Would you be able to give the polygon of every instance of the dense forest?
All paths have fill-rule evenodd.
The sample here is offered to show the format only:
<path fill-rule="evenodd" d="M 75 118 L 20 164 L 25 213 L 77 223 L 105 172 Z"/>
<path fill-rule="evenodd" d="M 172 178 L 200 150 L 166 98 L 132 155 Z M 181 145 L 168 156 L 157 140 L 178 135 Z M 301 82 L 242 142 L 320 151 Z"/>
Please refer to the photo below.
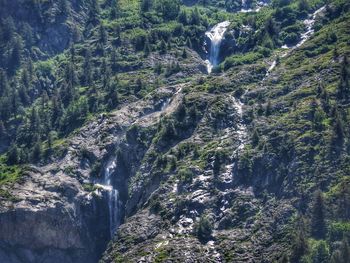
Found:
<path fill-rule="evenodd" d="M 275 262 L 349 263 L 350 255 L 350 57 L 350 3 L 346 0 L 246 0 L 14 0 L 0 0 L 0 261 L 7 263 L 48 262 Z M 62 226 L 72 236 L 66 237 L 59 233 Z"/>

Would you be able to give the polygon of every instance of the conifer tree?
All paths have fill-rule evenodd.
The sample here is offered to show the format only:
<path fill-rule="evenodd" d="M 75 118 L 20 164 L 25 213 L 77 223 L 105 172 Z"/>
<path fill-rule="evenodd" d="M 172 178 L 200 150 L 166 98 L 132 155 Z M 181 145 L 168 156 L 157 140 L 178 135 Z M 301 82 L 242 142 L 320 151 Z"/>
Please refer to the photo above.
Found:
<path fill-rule="evenodd" d="M 83 84 L 89 86 L 87 87 L 91 87 L 93 80 L 92 71 L 91 54 L 90 50 L 88 48 L 85 52 L 85 57 L 83 65 L 83 72 L 82 79 Z"/>
<path fill-rule="evenodd" d="M 34 163 L 36 163 L 40 161 L 42 153 L 41 142 L 38 140 L 34 145 L 31 151 L 31 161 Z"/>
<path fill-rule="evenodd" d="M 8 90 L 8 81 L 6 73 L 0 68 L 0 97 L 4 95 Z"/>
<path fill-rule="evenodd" d="M 9 72 L 10 74 L 14 74 L 15 70 L 20 66 L 21 62 L 21 55 L 23 50 L 22 44 L 20 38 L 16 37 L 15 39 L 14 37 L 13 45 L 9 62 L 8 69 L 9 67 Z"/>
<path fill-rule="evenodd" d="M 141 10 L 142 12 L 146 12 L 150 11 L 150 10 L 152 6 L 152 0 L 142 0 L 141 5 Z"/>
<path fill-rule="evenodd" d="M 335 250 L 332 254 L 330 261 L 330 263 L 345 263 L 346 261 L 344 262 L 342 259 L 340 250 L 336 249 L 338 250 Z"/>
<path fill-rule="evenodd" d="M 292 248 L 291 261 L 292 262 L 299 263 L 302 257 L 302 256 L 306 254 L 308 250 L 308 246 L 307 241 L 304 230 L 300 229 L 299 229 L 295 236 Z"/>
<path fill-rule="evenodd" d="M 342 146 L 344 139 L 344 125 L 342 120 L 338 112 L 339 111 L 336 111 L 334 123 L 333 129 L 332 140 L 332 145 L 335 146 Z"/>
<path fill-rule="evenodd" d="M 187 56 L 187 52 L 185 48 L 183 48 L 182 54 L 182 58 L 186 59 L 188 55 Z"/>
<path fill-rule="evenodd" d="M 344 56 L 341 66 L 340 77 L 339 86 L 338 84 L 337 95 L 338 99 L 343 102 L 349 102 L 350 94 L 349 72 L 349 64 L 348 60 L 346 56 Z"/>
<path fill-rule="evenodd" d="M 118 16 L 118 1 L 116 0 L 112 0 L 111 3 L 110 18 L 113 19 L 117 18 Z"/>
<path fill-rule="evenodd" d="M 14 143 L 8 152 L 7 155 L 7 163 L 10 165 L 14 165 L 19 163 L 19 152 L 17 147 Z"/>
<path fill-rule="evenodd" d="M 255 127 L 252 137 L 252 142 L 253 146 L 257 146 L 260 140 L 260 137 L 257 129 Z"/>
<path fill-rule="evenodd" d="M 143 51 L 146 58 L 147 56 L 148 58 L 149 53 L 150 55 L 151 50 L 148 38 L 146 38 Z"/>
<path fill-rule="evenodd" d="M 317 191 L 314 198 L 313 203 L 312 209 L 311 230 L 313 238 L 322 239 L 325 237 L 326 233 L 325 211 L 325 208 L 324 199 L 321 191 Z"/>
<path fill-rule="evenodd" d="M 160 51 L 160 54 L 165 54 L 167 51 L 167 47 L 165 42 L 163 38 L 160 43 L 160 49 L 159 47 Z"/>
<path fill-rule="evenodd" d="M 181 10 L 178 17 L 178 21 L 183 24 L 186 25 L 187 25 L 188 21 L 187 18 L 187 14 L 185 10 Z"/>
<path fill-rule="evenodd" d="M 105 27 L 101 22 L 101 24 L 99 28 L 99 39 L 100 43 L 105 44 L 107 43 L 108 37 Z"/>
<path fill-rule="evenodd" d="M 2 120 L 0 120 L 0 138 L 5 138 L 7 135 L 6 129 Z"/>
<path fill-rule="evenodd" d="M 340 250 L 340 254 L 341 262 L 345 263 L 349 262 L 350 258 L 350 247 L 347 239 L 345 235 L 344 237 L 341 244 Z"/>
<path fill-rule="evenodd" d="M 319 242 L 316 248 L 316 251 L 314 255 L 313 254 L 312 262 L 315 263 L 328 263 L 329 261 L 329 250 L 325 241 L 323 241 L 323 240 Z"/>
<path fill-rule="evenodd" d="M 99 13 L 100 13 L 100 9 L 99 5 L 98 0 L 90 0 L 91 2 L 89 10 L 90 11 L 89 13 L 89 17 L 92 23 L 93 21 L 94 23 L 98 21 Z"/>

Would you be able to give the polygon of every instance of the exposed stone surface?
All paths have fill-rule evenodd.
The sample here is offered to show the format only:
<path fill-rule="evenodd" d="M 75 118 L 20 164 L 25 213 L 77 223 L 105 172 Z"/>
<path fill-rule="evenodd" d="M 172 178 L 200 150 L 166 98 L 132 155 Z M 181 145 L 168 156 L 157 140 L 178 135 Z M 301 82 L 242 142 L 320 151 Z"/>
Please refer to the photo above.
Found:
<path fill-rule="evenodd" d="M 168 114 L 175 110 L 180 101 L 180 86 L 158 90 L 160 101 L 156 102 L 151 98 L 135 102 L 124 107 L 108 116 L 100 116 L 97 120 L 90 123 L 69 141 L 65 156 L 43 167 L 28 169 L 25 176 L 9 190 L 10 194 L 16 197 L 16 200 L 2 200 L 0 216 L 0 258 L 5 262 L 96 262 L 110 238 L 109 233 L 108 209 L 106 199 L 105 190 L 96 185 L 93 191 L 85 189 L 85 185 L 97 182 L 98 178 L 91 177 L 91 170 L 93 163 L 99 161 L 103 163 L 113 154 L 113 149 L 124 140 L 127 128 L 134 124 L 143 125 L 153 125 L 157 123 L 161 114 Z M 127 175 L 118 175 L 126 177 L 116 178 L 116 182 L 127 181 Z M 120 189 L 122 192 L 124 186 L 120 185 Z M 163 107 L 154 106 L 163 104 Z M 130 158 L 130 163 L 134 159 Z"/>

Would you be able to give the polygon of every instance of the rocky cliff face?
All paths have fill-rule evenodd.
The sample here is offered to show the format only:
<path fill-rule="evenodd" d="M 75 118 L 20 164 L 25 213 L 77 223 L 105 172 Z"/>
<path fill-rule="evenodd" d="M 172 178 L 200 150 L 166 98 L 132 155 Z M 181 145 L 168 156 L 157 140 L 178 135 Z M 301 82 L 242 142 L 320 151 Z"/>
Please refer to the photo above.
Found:
<path fill-rule="evenodd" d="M 88 7 L 85 2 L 81 0 L 77 0 L 66 2 L 71 12 L 67 13 L 68 8 L 63 1 L 51 2 L 53 1 L 29 1 L 17 0 L 13 1 L 5 0 L 0 1 L 1 8 L 0 13 L 4 23 L 9 23 L 15 27 L 9 30 L 17 30 L 23 39 L 24 45 L 33 46 L 37 46 L 39 50 L 34 53 L 39 58 L 45 58 L 62 52 L 72 43 L 79 41 L 81 33 L 79 27 L 87 22 L 87 15 Z"/>
<path fill-rule="evenodd" d="M 30 169 L 20 182 L 11 189 L 11 195 L 16 197 L 15 203 L 6 201 L 2 203 L 0 216 L 1 228 L 1 234 L 0 257 L 3 262 L 96 262 L 110 238 L 108 228 L 108 211 L 105 194 L 101 192 L 90 193 L 83 190 L 83 179 L 72 175 L 68 175 L 68 171 L 61 171 L 58 165 L 37 169 Z M 69 164 L 73 165 L 75 161 L 71 160 Z M 62 163 L 67 165 L 69 159 Z M 63 170 L 69 167 L 62 165 Z"/>
<path fill-rule="evenodd" d="M 324 250 L 337 249 L 339 241 L 347 233 L 349 216 L 347 206 L 348 164 L 349 140 L 343 138 L 342 145 L 334 150 L 331 142 L 336 118 L 341 119 L 334 104 L 348 110 L 348 104 L 340 104 L 335 89 L 341 56 L 331 49 L 332 43 L 320 49 L 321 44 L 331 38 L 329 32 L 335 28 L 343 28 L 337 35 L 342 56 L 348 54 L 346 26 L 350 16 L 344 16 L 306 41 L 304 46 L 283 50 L 279 48 L 272 50 L 274 56 L 250 54 L 232 58 L 232 66 L 218 73 L 207 74 L 205 64 L 198 53 L 186 46 L 171 48 L 178 43 L 155 42 L 152 47 L 163 46 L 157 53 L 146 45 L 142 54 L 136 52 L 127 34 L 136 34 L 130 24 L 124 25 L 123 39 L 104 40 L 103 26 L 96 27 L 87 42 L 94 51 L 92 60 L 101 67 L 91 74 L 94 79 L 100 74 L 117 83 L 128 83 L 118 87 L 118 105 L 116 109 L 84 119 L 84 124 L 63 140 L 56 140 L 55 155 L 40 163 L 23 167 L 23 174 L 15 183 L 0 185 L 0 263 L 45 263 L 171 262 L 289 262 L 285 257 L 303 256 L 300 248 L 307 243 L 305 235 L 310 215 L 312 193 L 317 189 L 325 190 L 327 202 L 335 211 L 326 211 L 330 231 L 326 238 L 333 244 Z M 85 1 L 70 1 L 73 8 L 70 16 L 48 15 L 43 23 L 39 18 L 31 20 L 37 36 L 37 45 L 46 54 L 56 54 L 66 48 L 72 37 L 72 23 L 86 23 L 87 6 Z M 250 43 L 238 44 L 239 37 L 251 34 L 252 27 L 236 25 L 225 33 L 218 55 L 219 60 L 238 52 L 244 52 Z M 84 85 L 76 86 L 76 96 L 86 98 L 86 108 L 99 106 L 102 100 L 110 99 L 109 86 L 96 80 L 88 87 Z M 9 9 L 13 17 L 27 18 L 37 11 L 57 14 L 62 7 L 53 1 L 44 2 L 35 9 L 14 10 L 16 6 L 25 2 L 1 0 L 1 4 Z M 118 57 L 109 57 L 113 74 L 102 66 L 107 63 L 105 58 L 98 60 L 101 53 L 110 51 L 112 45 L 118 46 Z M 67 57 L 73 61 L 83 60 L 86 54 L 83 46 L 77 45 L 77 50 L 71 50 Z M 315 247 L 325 241 L 312 237 L 310 241 L 312 254 L 317 256 Z M 83 74 L 92 70 L 87 65 L 92 61 L 84 61 Z M 58 72 L 65 69 L 56 58 Z M 149 26 L 147 15 L 140 24 Z M 157 64 L 167 65 L 165 70 L 156 68 Z M 349 132 L 344 127 L 342 136 L 347 138 Z M 140 77 L 147 80 L 146 84 L 135 80 Z M 159 29 L 159 35 L 166 35 L 167 30 Z M 190 6 L 198 1 L 183 1 Z M 101 13 L 103 20 L 111 14 Z M 141 39 L 146 33 L 139 28 Z M 181 35 L 176 41 L 186 42 Z M 60 78 L 53 83 L 61 86 Z M 180 61 L 178 66 L 168 61 Z M 311 58 L 318 62 L 310 64 Z M 64 113 L 73 109 L 66 107 Z"/>
<path fill-rule="evenodd" d="M 95 121 L 90 124 L 70 140 L 64 157 L 56 162 L 39 168 L 28 168 L 21 181 L 15 184 L 8 193 L 16 199 L 1 200 L 0 227 L 0 261 L 9 263 L 26 262 L 97 262 L 111 237 L 109 232 L 110 222 L 108 191 L 99 183 L 104 175 L 104 168 L 110 158 L 117 156 L 117 150 L 121 151 L 113 178 L 113 185 L 120 191 L 121 202 L 126 203 L 128 196 L 127 183 L 130 176 L 135 174 L 145 151 L 134 140 L 132 135 L 127 135 L 132 139 L 126 140 L 126 130 L 133 125 L 144 125 L 149 126 L 156 125 L 161 115 L 175 110 L 179 101 L 178 95 L 170 95 L 180 88 L 174 87 L 169 89 L 159 90 L 155 97 L 160 97 L 159 101 L 155 101 L 151 98 L 127 106 L 109 116 L 103 115 Z M 128 201 L 126 209 L 128 215 L 140 204 L 140 196 L 134 196 Z M 92 176 L 92 167 L 98 164 L 102 168 L 97 169 L 97 174 Z M 123 207 L 118 214 L 121 221 L 124 213 Z M 147 194 L 142 198 L 147 198 L 152 190 Z M 93 141 L 85 138 L 96 138 Z"/>

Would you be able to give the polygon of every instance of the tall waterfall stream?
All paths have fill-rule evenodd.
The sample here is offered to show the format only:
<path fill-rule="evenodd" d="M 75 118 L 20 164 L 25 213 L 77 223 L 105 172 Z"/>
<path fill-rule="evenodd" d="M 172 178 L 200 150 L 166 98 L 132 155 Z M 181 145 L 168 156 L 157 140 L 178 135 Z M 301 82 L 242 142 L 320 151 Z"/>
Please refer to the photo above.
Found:
<path fill-rule="evenodd" d="M 112 176 L 117 166 L 116 159 L 111 159 L 107 164 L 103 172 L 103 178 L 100 182 L 100 183 L 96 185 L 103 189 L 107 194 L 107 198 L 109 213 L 109 223 L 110 233 L 111 239 L 120 223 L 119 211 L 120 203 L 119 198 L 119 194 L 118 190 L 114 188 L 112 181 Z"/>
<path fill-rule="evenodd" d="M 230 25 L 230 21 L 225 21 L 216 25 L 204 34 L 209 38 L 210 42 L 210 47 L 209 56 L 207 60 L 206 61 L 207 66 L 207 70 L 209 74 L 212 72 L 213 67 L 217 66 L 219 63 L 219 56 L 221 43 L 228 26 Z"/>

